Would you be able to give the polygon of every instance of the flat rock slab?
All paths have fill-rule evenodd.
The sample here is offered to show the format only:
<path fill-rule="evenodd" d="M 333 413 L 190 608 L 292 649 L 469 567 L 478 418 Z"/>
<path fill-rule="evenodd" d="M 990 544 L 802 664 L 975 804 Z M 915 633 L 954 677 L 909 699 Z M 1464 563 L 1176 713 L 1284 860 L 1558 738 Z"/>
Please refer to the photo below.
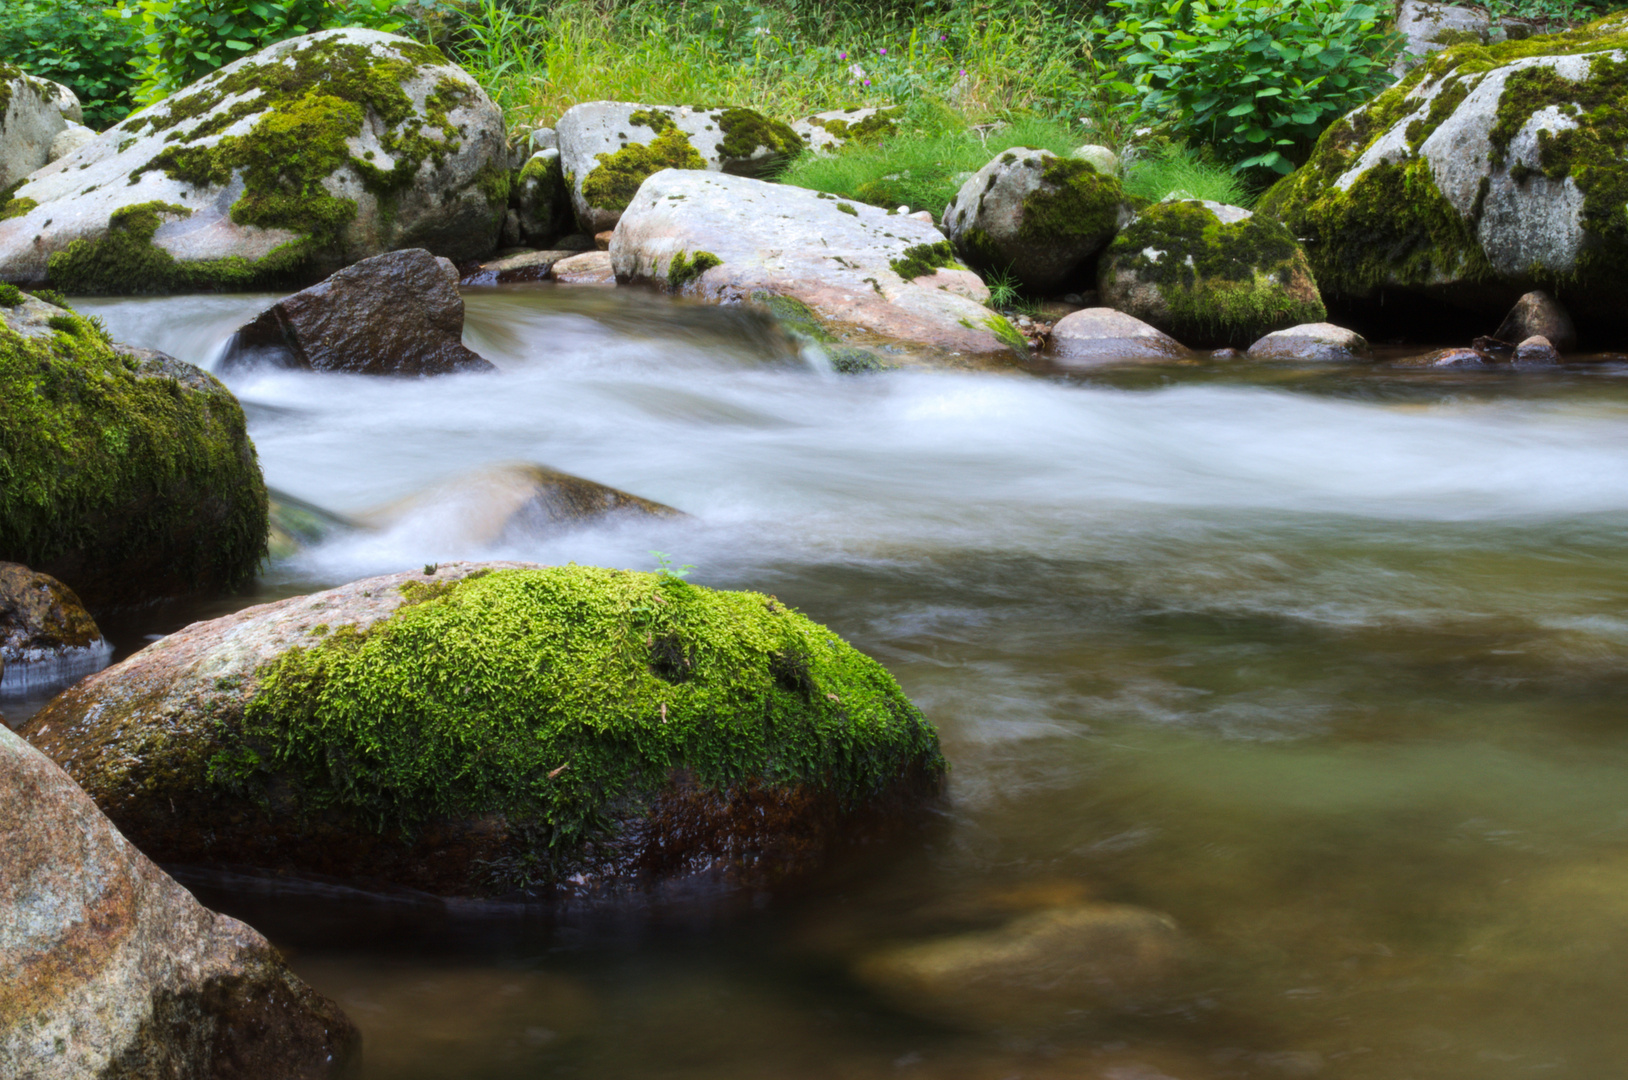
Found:
<path fill-rule="evenodd" d="M 616 276 L 609 252 L 596 250 L 571 255 L 554 263 L 549 275 L 558 283 L 570 285 L 615 286 Z"/>
<path fill-rule="evenodd" d="M 297 979 L 262 935 L 235 919 L 209 911 L 128 842 L 72 779 L 20 737 L 0 725 L 0 972 L 0 1075 L 31 1080 L 76 1080 L 107 1076 L 234 1077 L 243 1080 L 312 1080 L 338 1075 L 360 1048 L 360 1034 L 337 1006 Z"/>
<path fill-rule="evenodd" d="M 725 303 L 782 298 L 801 304 L 831 335 L 866 334 L 947 354 L 974 357 L 1009 356 L 1023 341 L 1005 320 L 971 297 L 988 295 L 977 276 L 953 263 L 947 240 L 932 225 L 906 216 L 804 189 L 735 176 L 666 169 L 648 178 L 618 224 L 609 250 L 618 280 L 650 283 L 694 297 Z"/>
<path fill-rule="evenodd" d="M 458 272 L 451 262 L 421 249 L 408 249 L 368 258 L 274 305 L 238 331 L 221 362 L 224 369 L 263 364 L 319 371 L 382 375 L 426 375 L 497 369 L 461 342 L 465 307 L 457 290 Z"/>

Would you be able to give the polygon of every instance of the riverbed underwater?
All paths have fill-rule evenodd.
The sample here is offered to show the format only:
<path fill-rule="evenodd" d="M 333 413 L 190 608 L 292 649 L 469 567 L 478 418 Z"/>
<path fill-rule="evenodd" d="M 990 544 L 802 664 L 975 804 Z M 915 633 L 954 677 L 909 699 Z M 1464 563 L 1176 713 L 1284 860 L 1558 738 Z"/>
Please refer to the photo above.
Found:
<path fill-rule="evenodd" d="M 121 658 L 160 634 L 246 605 L 440 561 L 499 558 L 654 569 L 661 552 L 698 584 L 770 592 L 882 661 L 939 730 L 952 768 L 947 800 L 924 831 L 886 850 L 853 852 L 816 879 L 771 895 L 695 891 L 611 909 L 443 901 L 345 884 L 171 868 L 207 904 L 255 925 L 362 1027 L 369 1080 L 516 1080 L 535 1077 L 900 1080 L 1327 1078 L 1342 1080 L 1602 1080 L 1628 1058 L 1628 472 L 1628 364 L 1584 363 L 1544 372 L 1408 370 L 1391 364 L 1291 365 L 1209 359 L 1090 372 L 907 368 L 845 376 L 743 310 L 700 306 L 636 291 L 536 285 L 466 289 L 466 341 L 502 371 L 417 380 L 267 370 L 228 372 L 273 492 L 333 516 L 319 540 L 272 561 L 254 591 L 103 623 Z M 533 537 L 493 528 L 481 508 L 518 464 L 542 464 L 664 503 L 688 514 Z M 73 301 L 123 340 L 211 367 L 228 336 L 271 298 L 239 295 Z"/>

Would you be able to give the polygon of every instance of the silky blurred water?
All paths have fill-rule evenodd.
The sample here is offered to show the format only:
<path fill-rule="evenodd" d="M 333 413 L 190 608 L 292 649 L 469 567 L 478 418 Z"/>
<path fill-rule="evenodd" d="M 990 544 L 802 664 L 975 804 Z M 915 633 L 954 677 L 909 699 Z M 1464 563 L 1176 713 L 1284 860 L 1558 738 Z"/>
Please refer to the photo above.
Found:
<path fill-rule="evenodd" d="M 424 498 L 383 528 L 343 533 L 268 568 L 256 596 L 283 595 L 440 560 L 499 557 L 651 568 L 660 550 L 706 585 L 773 592 L 881 659 L 939 728 L 954 769 L 944 820 L 906 848 L 842 866 L 796 895 L 696 898 L 653 911 L 572 915 L 370 898 L 341 888 L 195 879 L 204 899 L 259 926 L 364 1028 L 368 1077 L 1096 1077 L 1141 1080 L 1235 1077 L 1470 1078 L 1616 1076 L 1628 1052 L 1628 743 L 1622 704 L 1628 680 L 1628 381 L 1612 366 L 1498 375 L 1198 362 L 1093 375 L 915 369 L 840 377 L 744 311 L 681 305 L 649 294 L 541 287 L 469 291 L 466 340 L 502 371 L 415 381 L 268 371 L 233 374 L 270 487 L 353 520 L 503 462 L 541 463 L 671 505 L 691 517 L 497 542 Z M 900 944 L 996 927 L 1027 912 L 1131 904 L 1174 920 L 1182 959 L 1136 995 L 1015 1010 L 995 993 L 947 1008 L 891 993 L 863 976 L 867 960 Z M 240 296 L 83 302 L 122 339 L 208 364 L 228 333 L 270 299 Z M 126 651 L 182 613 L 117 628 Z M 188 618 L 253 602 L 247 596 L 203 603 Z"/>

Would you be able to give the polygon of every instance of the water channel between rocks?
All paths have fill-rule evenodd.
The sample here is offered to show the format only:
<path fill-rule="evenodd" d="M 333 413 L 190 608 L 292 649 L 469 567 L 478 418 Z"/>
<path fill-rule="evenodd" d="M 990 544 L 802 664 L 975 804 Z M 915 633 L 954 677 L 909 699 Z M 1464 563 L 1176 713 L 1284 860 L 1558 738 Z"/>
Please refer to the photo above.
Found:
<path fill-rule="evenodd" d="M 341 1003 L 364 1030 L 369 1078 L 672 1077 L 988 1078 L 1578 1078 L 1618 1075 L 1628 1048 L 1628 762 L 1628 372 L 1606 367 L 1501 376 L 1203 362 L 1096 375 L 916 370 L 838 377 L 791 353 L 742 314 L 633 293 L 539 287 L 468 291 L 467 341 L 503 371 L 419 381 L 289 373 L 232 376 L 271 488 L 351 518 L 500 462 L 538 462 L 681 508 L 693 517 L 498 545 L 423 502 L 387 528 L 339 536 L 270 567 L 256 593 L 133 618 L 109 628 L 121 654 L 193 617 L 444 559 L 498 557 L 653 568 L 653 548 L 695 567 L 692 582 L 774 593 L 881 659 L 939 728 L 953 766 L 951 806 L 919 844 L 837 869 L 794 896 L 679 901 L 653 912 L 557 918 L 519 908 L 446 906 L 232 876 L 185 877 L 207 903 L 247 919 L 289 952 L 296 971 Z M 1046 958 L 1022 994 L 867 977 L 903 945 L 996 929 L 1000 925 L 1128 904 L 1173 919 L 1169 955 L 1141 956 L 1094 998 L 1048 996 Z M 265 296 L 81 301 L 122 339 L 204 364 Z"/>

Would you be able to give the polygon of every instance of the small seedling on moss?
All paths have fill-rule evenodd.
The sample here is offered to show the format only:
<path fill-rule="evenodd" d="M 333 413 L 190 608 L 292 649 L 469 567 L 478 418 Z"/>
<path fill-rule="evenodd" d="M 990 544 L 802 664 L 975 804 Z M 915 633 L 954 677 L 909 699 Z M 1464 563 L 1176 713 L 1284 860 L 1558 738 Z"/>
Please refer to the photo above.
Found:
<path fill-rule="evenodd" d="M 438 570 L 438 563 L 432 563 L 428 563 L 423 566 L 423 574 L 426 576 L 434 576 Z"/>
<path fill-rule="evenodd" d="M 651 549 L 651 554 L 657 558 L 657 567 L 654 571 L 658 578 L 665 580 L 683 581 L 695 567 L 691 563 L 680 566 L 674 566 L 671 555 Z"/>

